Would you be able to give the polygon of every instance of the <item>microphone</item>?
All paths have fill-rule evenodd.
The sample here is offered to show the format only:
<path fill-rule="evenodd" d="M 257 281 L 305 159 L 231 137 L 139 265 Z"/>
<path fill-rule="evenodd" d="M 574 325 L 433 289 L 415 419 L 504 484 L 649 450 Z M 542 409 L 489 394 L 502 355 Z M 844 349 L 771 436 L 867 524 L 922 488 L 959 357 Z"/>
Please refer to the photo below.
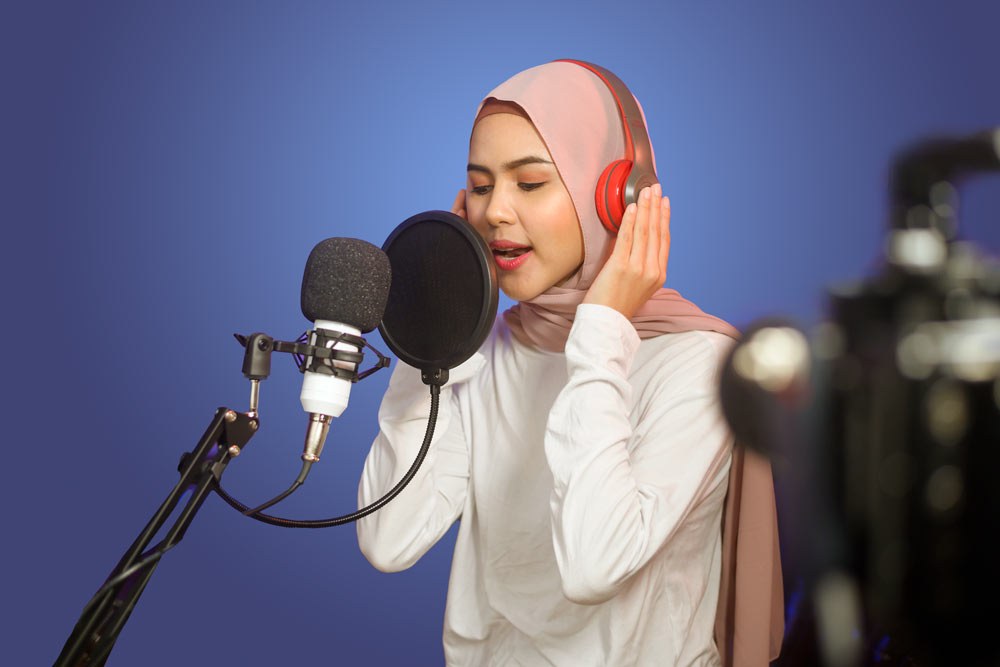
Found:
<path fill-rule="evenodd" d="M 307 333 L 310 346 L 323 347 L 337 351 L 333 359 L 320 359 L 314 356 L 305 357 L 300 403 L 310 418 L 301 459 L 308 462 L 318 461 L 327 436 L 330 420 L 341 415 L 348 405 L 353 375 L 361 359 L 362 333 L 370 332 L 379 324 L 384 312 L 391 282 L 391 270 L 388 258 L 380 248 L 362 240 L 349 238 L 329 238 L 317 244 L 310 253 L 304 271 L 301 292 L 301 308 L 304 316 L 314 323 L 314 329 Z"/>
<path fill-rule="evenodd" d="M 304 374 L 301 402 L 309 417 L 300 475 L 287 491 L 252 510 L 217 488 L 224 500 L 243 514 L 273 525 L 316 528 L 344 524 L 370 514 L 395 498 L 416 474 L 429 449 L 434 432 L 440 388 L 448 381 L 448 372 L 472 356 L 487 337 L 498 307 L 498 284 L 490 250 L 478 233 L 463 218 L 445 211 L 430 211 L 412 216 L 394 230 L 381 249 L 356 239 L 333 238 L 319 243 L 309 256 L 303 278 L 301 303 L 304 316 L 316 325 L 297 345 L 275 340 L 273 349 L 305 355 L 298 365 Z M 377 324 L 384 341 L 403 363 L 418 368 L 431 393 L 431 408 L 423 443 L 410 469 L 386 495 L 368 506 L 346 515 L 324 520 L 298 521 L 265 515 L 260 512 L 282 500 L 301 486 L 313 463 L 319 459 L 332 417 L 339 416 L 347 406 L 351 383 L 371 373 L 373 368 L 357 376 L 356 368 L 362 359 L 360 347 L 369 345 L 358 335 L 373 330 Z M 250 358 L 244 362 L 244 374 L 253 381 L 268 377 L 270 339 L 262 334 L 262 342 L 240 338 Z M 375 368 L 386 367 L 388 359 L 376 351 L 381 361 Z"/>

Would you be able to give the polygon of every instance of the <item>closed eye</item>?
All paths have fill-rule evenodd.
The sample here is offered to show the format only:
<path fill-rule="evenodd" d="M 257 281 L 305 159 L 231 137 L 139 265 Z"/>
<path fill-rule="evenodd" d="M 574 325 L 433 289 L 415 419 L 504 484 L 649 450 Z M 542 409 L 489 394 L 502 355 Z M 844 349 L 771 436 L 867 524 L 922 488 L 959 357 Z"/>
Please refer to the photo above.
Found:
<path fill-rule="evenodd" d="M 523 191 L 529 192 L 537 189 L 543 186 L 548 182 L 519 182 L 518 187 Z M 486 195 L 493 189 L 493 185 L 483 185 L 470 188 L 469 192 L 476 195 Z"/>

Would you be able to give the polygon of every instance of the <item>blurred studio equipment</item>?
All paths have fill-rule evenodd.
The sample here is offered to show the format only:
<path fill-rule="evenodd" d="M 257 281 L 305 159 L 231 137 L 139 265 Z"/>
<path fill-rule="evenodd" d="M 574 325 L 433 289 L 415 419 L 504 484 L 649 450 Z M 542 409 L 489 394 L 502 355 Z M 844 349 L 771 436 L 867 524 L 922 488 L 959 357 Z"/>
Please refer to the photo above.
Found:
<path fill-rule="evenodd" d="M 807 334 L 786 322 L 770 319 L 756 323 L 726 361 L 721 386 L 722 407 L 738 439 L 771 457 L 785 492 L 783 537 L 806 582 L 821 664 L 834 667 L 876 664 L 923 665 L 999 665 L 1000 643 L 994 633 L 1000 578 L 992 547 L 1000 513 L 1000 264 L 968 242 L 958 241 L 958 187 L 965 178 L 1000 169 L 1000 128 L 968 137 L 922 141 L 897 156 L 891 172 L 891 223 L 886 242 L 884 264 L 877 275 L 829 292 L 830 320 Z"/>

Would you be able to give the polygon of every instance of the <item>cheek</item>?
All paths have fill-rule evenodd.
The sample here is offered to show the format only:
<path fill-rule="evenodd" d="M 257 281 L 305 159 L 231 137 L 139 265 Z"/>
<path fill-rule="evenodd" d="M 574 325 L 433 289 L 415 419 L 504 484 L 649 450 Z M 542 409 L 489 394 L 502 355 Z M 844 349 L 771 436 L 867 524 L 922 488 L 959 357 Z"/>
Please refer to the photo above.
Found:
<path fill-rule="evenodd" d="M 481 215 L 485 209 L 485 204 L 484 197 L 481 195 L 472 194 L 471 192 L 466 194 L 466 211 L 470 213 L 474 211 Z"/>
<path fill-rule="evenodd" d="M 558 197 L 547 203 L 543 218 L 552 221 L 550 228 L 551 235 L 559 240 L 565 255 L 577 257 L 581 263 L 583 259 L 583 246 L 582 233 L 574 205 L 568 194 L 564 193 Z"/>
<path fill-rule="evenodd" d="M 474 220 L 483 218 L 484 208 L 481 196 L 474 195 L 471 191 L 471 187 L 467 187 L 467 191 L 465 199 L 465 205 L 466 217 L 470 223 L 474 223 Z"/>
<path fill-rule="evenodd" d="M 481 205 L 470 200 L 467 200 L 466 209 L 466 221 L 485 239 L 487 235 L 488 227 L 485 221 L 484 209 Z"/>

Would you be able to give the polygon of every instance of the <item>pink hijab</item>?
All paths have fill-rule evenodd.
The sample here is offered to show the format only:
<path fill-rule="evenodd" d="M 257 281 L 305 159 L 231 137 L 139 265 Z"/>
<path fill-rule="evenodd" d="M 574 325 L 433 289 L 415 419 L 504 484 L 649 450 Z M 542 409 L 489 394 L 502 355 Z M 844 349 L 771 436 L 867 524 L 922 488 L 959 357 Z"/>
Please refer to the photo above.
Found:
<path fill-rule="evenodd" d="M 624 139 L 619 113 L 610 90 L 595 74 L 574 63 L 552 62 L 520 72 L 490 92 L 481 104 L 476 120 L 492 113 L 524 113 L 533 124 L 544 141 L 575 205 L 584 238 L 584 260 L 580 268 L 562 287 L 553 287 L 534 299 L 518 303 L 503 315 L 515 336 L 524 343 L 550 351 L 563 351 L 576 310 L 609 255 L 613 239 L 598 220 L 594 199 L 594 188 L 605 165 L 624 156 Z M 770 465 L 760 456 L 738 445 L 734 450 L 723 522 L 722 580 L 714 635 L 725 667 L 753 667 L 765 665 L 779 653 L 783 630 L 783 597 L 775 501 Z M 739 331 L 719 318 L 707 314 L 672 289 L 662 288 L 631 319 L 641 339 L 694 330 L 712 330 L 738 339 Z"/>

